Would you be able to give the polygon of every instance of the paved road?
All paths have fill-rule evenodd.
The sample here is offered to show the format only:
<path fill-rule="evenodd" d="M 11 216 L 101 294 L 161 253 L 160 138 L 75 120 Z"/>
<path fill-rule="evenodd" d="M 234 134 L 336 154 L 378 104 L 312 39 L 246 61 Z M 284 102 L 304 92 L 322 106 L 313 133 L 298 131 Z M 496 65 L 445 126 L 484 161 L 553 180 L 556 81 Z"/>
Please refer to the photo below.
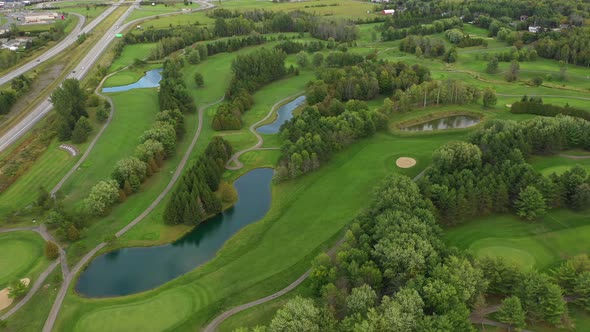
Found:
<path fill-rule="evenodd" d="M 85 58 L 81 61 L 67 78 L 72 78 L 81 79 L 85 76 L 92 66 L 103 53 L 114 39 L 116 34 L 121 32 L 138 22 L 148 19 L 148 17 L 137 19 L 124 24 L 123 23 L 132 11 L 138 7 L 141 0 L 135 0 L 134 4 L 124 13 L 87 54 Z M 0 138 L 0 152 L 5 149 L 17 140 L 35 125 L 39 121 L 52 109 L 52 105 L 49 99 L 42 102 L 30 113 Z M 209 9 L 216 6 L 204 0 L 202 1 L 194 1 L 202 6 L 191 11 L 200 11 Z M 169 13 L 154 15 L 159 17 L 183 14 L 186 12 L 172 12 Z M 90 23 L 89 26 L 97 22 L 98 17 Z M 125 0 L 120 0 L 119 4 Z"/>
<path fill-rule="evenodd" d="M 8 318 L 24 306 L 42 286 L 46 279 L 61 262 L 62 268 L 62 274 L 65 276 L 68 272 L 68 270 L 65 252 L 58 242 L 54 239 L 52 235 L 48 233 L 44 225 L 37 227 L 22 227 L 7 229 L 0 229 L 0 233 L 5 233 L 19 231 L 33 231 L 38 233 L 43 237 L 45 241 L 50 241 L 55 243 L 59 246 L 60 258 L 54 262 L 44 271 L 38 277 L 23 299 L 21 299 L 18 303 L 2 316 L 1 315 L 0 320 L 5 320 Z"/>
<path fill-rule="evenodd" d="M 289 100 L 301 95 L 303 93 L 301 92 L 297 94 L 283 99 L 274 104 L 268 114 L 264 118 L 253 124 L 249 127 L 249 131 L 255 135 L 257 139 L 257 143 L 253 146 L 249 148 L 236 152 L 228 161 L 226 165 L 226 169 L 231 170 L 238 170 L 242 168 L 244 164 L 239 161 L 239 157 L 244 154 L 251 151 L 258 150 L 273 150 L 276 148 L 261 148 L 263 143 L 263 139 L 256 129 L 260 124 L 264 122 L 274 113 L 276 108 L 280 105 Z M 232 163 L 235 166 L 231 166 Z"/>

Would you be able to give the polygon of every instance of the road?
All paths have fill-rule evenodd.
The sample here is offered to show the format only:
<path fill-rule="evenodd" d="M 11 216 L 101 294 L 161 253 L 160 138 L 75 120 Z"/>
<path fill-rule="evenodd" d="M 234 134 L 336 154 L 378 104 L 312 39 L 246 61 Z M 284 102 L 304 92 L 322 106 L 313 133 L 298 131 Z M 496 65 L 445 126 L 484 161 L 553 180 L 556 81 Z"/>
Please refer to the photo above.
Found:
<path fill-rule="evenodd" d="M 86 27 L 82 28 L 84 26 L 86 19 L 83 15 L 71 13 L 73 15 L 80 17 L 78 23 L 71 33 L 65 38 L 46 52 L 34 59 L 18 68 L 15 69 L 9 73 L 0 77 L 0 85 L 10 82 L 14 78 L 31 70 L 42 64 L 45 61 L 50 59 L 58 54 L 77 41 L 78 37 L 81 33 L 88 33 L 92 30 L 116 9 L 125 0 L 120 0 L 119 2 L 110 7 L 89 23 Z"/>
<path fill-rule="evenodd" d="M 142 18 L 123 24 L 124 21 L 139 4 L 142 0 L 135 0 L 133 5 L 106 31 L 104 35 L 67 77 L 72 78 L 81 79 L 85 76 L 92 66 L 100 57 L 108 47 L 108 46 L 114 39 L 116 34 L 121 32 L 138 22 L 147 19 Z M 28 131 L 52 109 L 52 104 L 48 98 L 42 102 L 31 112 L 18 123 L 5 133 L 0 139 L 0 152 L 6 149 Z M 194 1 L 202 6 L 192 11 L 196 11 L 207 10 L 215 6 L 205 1 Z M 172 13 L 153 15 L 162 17 L 172 15 L 177 15 L 184 12 L 172 12 Z M 97 17 L 91 24 L 98 20 Z M 125 1 L 121 0 L 118 4 Z"/>

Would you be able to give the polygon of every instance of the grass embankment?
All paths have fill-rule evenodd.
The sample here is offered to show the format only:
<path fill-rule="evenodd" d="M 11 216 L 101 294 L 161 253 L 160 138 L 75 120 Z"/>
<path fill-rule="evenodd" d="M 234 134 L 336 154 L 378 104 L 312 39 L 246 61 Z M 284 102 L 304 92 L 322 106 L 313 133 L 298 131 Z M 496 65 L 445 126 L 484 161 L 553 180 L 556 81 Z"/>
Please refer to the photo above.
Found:
<path fill-rule="evenodd" d="M 113 62 L 109 68 L 109 72 L 114 72 L 123 68 L 127 66 L 132 65 L 135 59 L 143 60 L 148 57 L 152 49 L 155 47 L 156 43 L 146 43 L 144 44 L 139 44 L 127 45 L 123 50 L 120 56 L 116 59 Z"/>
<path fill-rule="evenodd" d="M 11 281 L 27 277 L 33 282 L 35 277 L 45 269 L 50 262 L 44 257 L 44 248 L 45 242 L 39 234 L 28 231 L 5 233 L 0 234 L 0 289 L 5 288 Z"/>
<path fill-rule="evenodd" d="M 93 20 L 105 11 L 110 6 L 100 6 L 88 5 L 80 3 L 75 5 L 67 5 L 60 4 L 60 9 L 57 11 L 61 12 L 72 13 L 76 13 L 82 15 L 86 17 L 86 21 L 85 25 L 87 25 Z"/>
<path fill-rule="evenodd" d="M 153 6 L 149 5 L 145 6 L 141 6 L 130 15 L 124 22 L 129 22 L 138 19 L 146 17 L 155 15 L 168 13 L 181 11 L 186 8 L 187 10 L 199 8 L 199 4 L 193 4 L 189 1 L 189 5 L 185 6 L 182 2 L 175 3 L 157 4 Z"/>
<path fill-rule="evenodd" d="M 153 69 L 162 68 L 162 64 L 158 63 L 154 64 L 149 64 L 137 66 L 132 66 L 123 70 L 115 75 L 111 76 L 104 81 L 103 87 L 108 87 L 121 86 L 131 84 L 136 82 L 145 76 L 146 72 Z"/>

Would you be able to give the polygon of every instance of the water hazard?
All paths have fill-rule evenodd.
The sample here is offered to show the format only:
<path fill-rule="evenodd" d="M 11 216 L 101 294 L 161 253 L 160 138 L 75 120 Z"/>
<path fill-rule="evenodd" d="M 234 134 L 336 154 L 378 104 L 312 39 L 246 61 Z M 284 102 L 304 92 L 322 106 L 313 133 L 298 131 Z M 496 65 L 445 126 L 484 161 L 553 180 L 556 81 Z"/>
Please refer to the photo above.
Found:
<path fill-rule="evenodd" d="M 455 115 L 453 116 L 445 117 L 432 120 L 407 127 L 401 128 L 402 131 L 428 131 L 439 130 L 452 129 L 467 128 L 477 124 L 481 121 L 478 117 L 463 115 Z"/>
<path fill-rule="evenodd" d="M 277 112 L 278 116 L 276 120 L 272 123 L 262 126 L 256 129 L 257 132 L 264 134 L 273 134 L 278 133 L 282 124 L 289 120 L 293 117 L 293 111 L 300 106 L 306 102 L 306 96 L 301 96 L 288 103 L 280 107 Z"/>
<path fill-rule="evenodd" d="M 273 174 L 273 170 L 269 168 L 263 168 L 250 171 L 235 181 L 234 185 L 238 193 L 238 200 L 233 207 L 203 223 L 182 238 L 170 244 L 153 247 L 138 247 L 121 249 L 96 257 L 81 275 L 76 285 L 77 292 L 89 297 L 101 297 L 129 295 L 154 288 L 190 271 L 212 259 L 225 242 L 244 226 L 262 219 L 270 207 L 271 199 L 271 190 L 270 186 Z"/>
<path fill-rule="evenodd" d="M 160 82 L 162 78 L 161 74 L 162 68 L 158 68 L 160 69 L 155 69 L 147 71 L 144 76 L 134 83 L 122 86 L 108 87 L 102 89 L 102 92 L 108 93 L 117 92 L 127 91 L 132 89 L 143 88 L 151 88 L 158 87 Z"/>

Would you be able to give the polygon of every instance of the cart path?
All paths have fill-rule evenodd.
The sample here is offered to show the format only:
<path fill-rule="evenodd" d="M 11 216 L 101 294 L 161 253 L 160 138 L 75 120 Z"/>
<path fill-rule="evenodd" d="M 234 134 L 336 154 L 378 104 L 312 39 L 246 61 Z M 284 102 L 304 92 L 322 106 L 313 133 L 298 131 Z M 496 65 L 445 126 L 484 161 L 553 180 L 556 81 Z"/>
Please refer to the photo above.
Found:
<path fill-rule="evenodd" d="M 199 109 L 198 120 L 198 126 L 190 145 L 185 152 L 172 177 L 164 190 L 158 196 L 141 214 L 115 234 L 117 238 L 123 235 L 147 216 L 160 203 L 173 187 L 180 176 L 197 142 L 203 127 L 203 116 L 206 109 L 224 100 L 224 96 L 218 100 L 207 105 L 203 106 Z M 98 245 L 80 259 L 80 260 L 64 278 L 62 285 L 43 328 L 42 332 L 48 332 L 52 331 L 54 325 L 68 290 L 72 281 L 81 269 L 102 249 L 108 245 L 104 242 Z"/>
<path fill-rule="evenodd" d="M 257 139 L 257 141 L 255 145 L 237 152 L 230 158 L 226 164 L 226 169 L 231 170 L 239 170 L 244 166 L 242 162 L 239 161 L 239 157 L 244 154 L 251 151 L 260 150 L 275 150 L 281 148 L 260 148 L 264 142 L 262 137 L 256 130 L 257 127 L 271 117 L 272 115 L 278 107 L 283 105 L 287 101 L 295 98 L 302 95 L 303 91 L 296 94 L 285 98 L 277 102 L 272 106 L 270 111 L 265 117 L 253 124 L 249 127 L 249 131 L 254 134 Z"/>
<path fill-rule="evenodd" d="M 6 320 L 25 305 L 36 293 L 42 286 L 48 276 L 54 271 L 57 266 L 61 264 L 62 268 L 62 274 L 65 276 L 68 270 L 65 252 L 63 249 L 50 233 L 47 232 L 45 225 L 42 225 L 38 227 L 21 227 L 4 229 L 0 229 L 0 233 L 5 233 L 21 231 L 32 231 L 40 234 L 45 241 L 50 242 L 54 242 L 59 247 L 59 259 L 49 265 L 50 266 L 39 275 L 37 279 L 24 297 L 13 307 L 7 312 L 0 317 L 0 320 Z"/>

